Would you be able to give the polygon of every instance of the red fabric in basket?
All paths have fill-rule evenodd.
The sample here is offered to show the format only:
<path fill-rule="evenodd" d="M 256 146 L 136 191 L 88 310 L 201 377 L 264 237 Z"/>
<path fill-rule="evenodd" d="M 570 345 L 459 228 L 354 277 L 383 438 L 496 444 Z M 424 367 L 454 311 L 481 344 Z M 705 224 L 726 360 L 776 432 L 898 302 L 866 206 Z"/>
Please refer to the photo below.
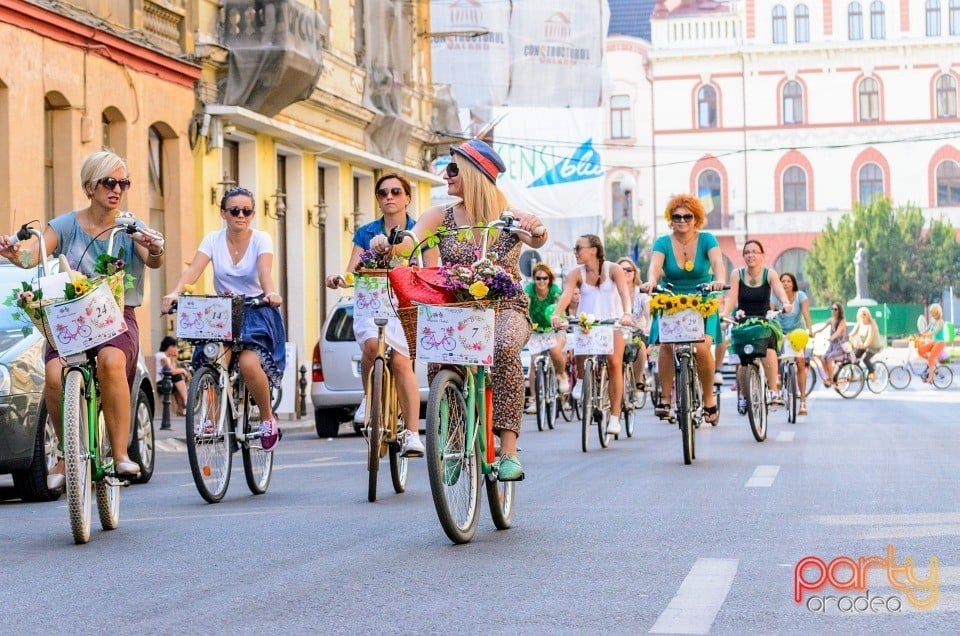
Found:
<path fill-rule="evenodd" d="M 446 282 L 438 267 L 423 268 L 416 266 L 401 266 L 390 269 L 389 280 L 392 290 L 398 301 L 398 306 L 402 308 L 412 306 L 413 302 L 435 305 L 453 303 L 457 301 L 454 291 L 446 286 Z"/>

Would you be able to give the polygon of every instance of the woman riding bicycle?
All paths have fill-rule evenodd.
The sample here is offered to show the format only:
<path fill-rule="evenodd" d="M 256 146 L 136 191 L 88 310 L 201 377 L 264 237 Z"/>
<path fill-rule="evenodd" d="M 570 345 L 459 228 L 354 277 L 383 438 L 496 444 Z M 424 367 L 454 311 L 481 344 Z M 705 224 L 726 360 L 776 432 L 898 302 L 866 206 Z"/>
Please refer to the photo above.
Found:
<path fill-rule="evenodd" d="M 555 279 L 552 269 L 544 262 L 538 262 L 532 269 L 533 282 L 526 285 L 524 289 L 530 300 L 529 316 L 534 328 L 542 330 L 548 329 L 551 323 L 551 319 L 556 309 L 556 304 L 562 292 L 559 286 L 555 283 Z M 565 369 L 564 339 L 561 333 L 552 348 L 547 352 L 556 372 L 559 391 L 564 394 L 570 391 L 569 379 Z M 530 368 L 529 385 L 532 393 L 534 383 L 535 365 L 531 363 Z M 536 413 L 536 408 L 535 400 L 531 400 L 525 412 Z"/>
<path fill-rule="evenodd" d="M 631 297 L 631 310 L 634 325 L 638 333 L 634 342 L 630 346 L 636 347 L 636 357 L 633 364 L 637 390 L 642 391 L 646 388 L 643 381 L 647 362 L 646 345 L 649 339 L 649 333 L 651 318 L 649 303 L 651 298 L 650 294 L 641 291 L 642 277 L 636 264 L 633 260 L 627 257 L 622 257 L 616 261 L 625 274 Z"/>
<path fill-rule="evenodd" d="M 563 293 L 557 303 L 557 309 L 552 320 L 553 327 L 563 327 L 568 323 L 563 316 L 575 290 L 579 285 L 581 297 L 579 308 L 580 313 L 594 316 L 598 320 L 619 319 L 621 325 L 632 326 L 631 298 L 626 275 L 618 264 L 604 259 L 604 247 L 599 237 L 586 233 L 578 238 L 574 247 L 575 257 L 579 266 L 566 276 Z M 608 392 L 610 401 L 610 416 L 607 433 L 617 436 L 620 432 L 620 420 L 623 392 L 623 376 L 622 369 L 625 340 L 620 330 L 614 330 L 614 347 L 606 362 L 609 374 Z M 580 383 L 579 379 L 573 393 L 575 398 L 579 399 L 578 390 Z M 583 366 L 578 361 L 578 374 Z"/>
<path fill-rule="evenodd" d="M 670 199 L 665 210 L 665 216 L 672 230 L 670 234 L 659 237 L 654 244 L 646 282 L 641 289 L 648 292 L 658 284 L 672 284 L 672 292 L 684 294 L 697 293 L 697 284 L 708 284 L 711 291 L 723 290 L 726 272 L 718 242 L 714 234 L 700 230 L 706 223 L 704 208 L 699 199 L 691 194 L 678 194 Z M 695 344 L 698 377 L 703 388 L 705 421 L 712 424 L 718 422 L 719 412 L 714 392 L 706 389 L 712 385 L 714 376 L 713 343 L 721 337 L 720 322 L 716 313 L 705 319 L 705 340 Z M 660 384 L 663 390 L 661 401 L 655 405 L 655 414 L 662 419 L 669 419 L 675 369 L 674 348 L 672 344 L 662 343 L 658 359 Z M 650 344 L 659 343 L 659 317 L 654 316 L 651 327 Z"/>
<path fill-rule="evenodd" d="M 873 356 L 880 352 L 884 345 L 883 338 L 879 332 L 879 328 L 868 307 L 860 307 L 857 312 L 857 320 L 850 334 L 849 340 L 855 356 L 867 367 L 868 377 L 871 381 L 875 379 L 875 369 L 872 360 Z"/>
<path fill-rule="evenodd" d="M 402 454 L 406 457 L 422 457 L 426 451 L 419 437 L 420 397 L 418 383 L 410 357 L 407 343 L 398 318 L 390 317 L 385 330 L 385 340 L 392 350 L 390 358 L 390 370 L 396 382 L 397 394 L 406 429 L 401 440 Z M 370 249 L 370 243 L 375 236 L 388 236 L 393 228 L 412 229 L 416 221 L 406 212 L 411 200 L 411 183 L 399 174 L 391 173 L 383 176 L 377 181 L 375 189 L 381 217 L 356 229 L 353 239 L 353 249 L 346 268 L 349 273 L 357 270 L 363 252 Z M 365 390 L 369 375 L 378 351 L 378 328 L 372 315 L 358 316 L 355 312 L 353 325 L 355 338 L 361 349 L 361 377 Z M 364 425 L 366 401 L 365 395 L 354 416 L 354 423 Z M 327 276 L 325 283 L 328 288 L 335 289 L 346 284 L 339 275 Z"/>
<path fill-rule="evenodd" d="M 934 372 L 940 356 L 946 345 L 945 338 L 945 326 L 941 304 L 934 303 L 929 306 L 930 320 L 920 334 L 920 341 L 917 346 L 918 354 L 926 358 L 928 367 L 928 372 L 924 382 L 933 384 L 934 378 Z"/>
<path fill-rule="evenodd" d="M 776 270 L 764 267 L 764 248 L 758 240 L 749 240 L 744 243 L 742 253 L 746 266 L 734 271 L 730 277 L 730 290 L 727 294 L 722 316 L 729 317 L 734 308 L 737 307 L 736 317 L 741 320 L 741 326 L 760 323 L 770 328 L 770 336 L 762 363 L 767 381 L 773 392 L 772 404 L 782 404 L 783 400 L 780 394 L 780 381 L 778 369 L 778 357 L 782 336 L 779 325 L 766 320 L 766 314 L 770 308 L 772 296 L 776 298 L 785 311 L 789 312 L 793 310 L 793 305 L 788 298 Z M 738 373 L 738 386 L 743 387 L 745 378 L 745 367 L 749 362 L 748 357 L 741 355 Z M 736 343 L 735 328 L 730 338 Z"/>
<path fill-rule="evenodd" d="M 145 266 L 155 270 L 163 264 L 164 249 L 143 232 L 135 235 L 120 233 L 115 236 L 114 255 L 123 249 L 123 258 L 127 263 L 125 271 L 134 277 L 134 287 L 125 291 L 123 313 L 127 328 L 125 333 L 97 347 L 97 372 L 100 383 L 102 409 L 108 431 L 117 475 L 136 477 L 140 471 L 138 464 L 129 459 L 127 452 L 131 413 L 130 393 L 139 354 L 139 332 L 134 309 L 142 304 Z M 72 268 L 93 277 L 97 257 L 106 252 L 110 230 L 115 227 L 121 199 L 131 183 L 125 161 L 110 151 L 100 151 L 92 154 L 81 164 L 80 175 L 81 186 L 90 203 L 87 207 L 58 216 L 49 222 L 43 233 L 46 251 L 51 256 L 64 255 Z M 55 350 L 46 346 L 44 401 L 58 432 L 61 428 L 61 382 L 64 363 Z M 34 267 L 39 263 L 40 251 L 38 242 L 26 248 L 10 237 L 0 237 L 0 255 L 21 267 Z M 47 475 L 47 489 L 54 490 L 64 485 L 64 464 L 62 460 Z M 138 227 L 146 227 L 138 221 Z"/>
<path fill-rule="evenodd" d="M 832 380 L 835 371 L 833 362 L 843 360 L 847 354 L 844 347 L 848 339 L 848 331 L 842 307 L 839 303 L 832 303 L 831 308 L 831 315 L 827 322 L 814 333 L 814 335 L 826 328 L 830 328 L 829 345 L 822 357 L 826 378 L 823 383 L 828 387 L 832 386 Z"/>
<path fill-rule="evenodd" d="M 167 311 L 186 285 L 193 284 L 201 275 L 209 263 L 213 264 L 215 290 L 219 294 L 241 294 L 248 297 L 261 297 L 269 306 L 257 309 L 244 308 L 241 335 L 243 350 L 240 355 L 239 368 L 245 384 L 259 410 L 261 421 L 261 444 L 263 451 L 271 452 L 279 439 L 279 428 L 271 403 L 270 386 L 279 387 L 285 364 L 285 333 L 278 307 L 283 299 L 275 290 L 272 272 L 274 258 L 272 240 L 269 233 L 251 228 L 255 212 L 254 193 L 242 187 L 232 187 L 225 192 L 220 203 L 220 215 L 226 226 L 205 236 L 194 257 L 169 294 L 163 297 L 163 312 Z"/>
<path fill-rule="evenodd" d="M 493 419 L 495 432 L 501 439 L 501 455 L 497 471 L 499 481 L 519 480 L 524 476 L 516 449 L 523 415 L 524 380 L 520 352 L 530 336 L 531 326 L 528 315 L 529 299 L 525 293 L 498 303 L 494 329 L 494 363 L 491 371 L 493 399 Z M 474 139 L 451 149 L 454 161 L 447 165 L 445 176 L 448 194 L 461 199 L 458 203 L 430 208 L 418 220 L 412 232 L 419 237 L 426 237 L 442 226 L 446 228 L 485 225 L 498 218 L 503 211 L 511 209 L 507 198 L 496 185 L 496 180 L 506 167 L 499 155 L 487 143 Z M 538 249 L 546 243 L 547 230 L 540 219 L 531 214 L 512 209 L 516 225 L 532 235 L 494 231 L 488 243 L 488 251 L 496 254 L 498 264 L 510 272 L 515 281 L 520 281 L 519 260 L 522 243 Z M 444 265 L 471 265 L 484 255 L 479 254 L 483 232 L 474 229 L 472 239 L 464 240 L 462 233 L 442 233 L 437 246 Z M 392 249 L 386 236 L 375 236 L 371 242 L 371 249 L 380 254 L 388 253 Z M 414 247 L 408 238 L 393 248 L 395 254 L 405 253 Z M 425 265 L 436 264 L 436 252 L 432 249 L 424 251 Z"/>
<path fill-rule="evenodd" d="M 784 334 L 804 327 L 809 335 L 812 331 L 812 322 L 809 310 L 809 300 L 805 292 L 799 289 L 798 283 L 794 274 L 786 272 L 780 275 L 780 281 L 788 299 L 793 306 L 791 312 L 786 312 L 778 298 L 771 298 L 771 307 L 782 312 L 775 318 Z M 804 351 L 797 351 L 796 359 L 798 382 L 798 387 L 806 387 L 807 364 Z M 798 415 L 807 415 L 806 392 L 801 389 L 800 394 L 801 398 Z"/>

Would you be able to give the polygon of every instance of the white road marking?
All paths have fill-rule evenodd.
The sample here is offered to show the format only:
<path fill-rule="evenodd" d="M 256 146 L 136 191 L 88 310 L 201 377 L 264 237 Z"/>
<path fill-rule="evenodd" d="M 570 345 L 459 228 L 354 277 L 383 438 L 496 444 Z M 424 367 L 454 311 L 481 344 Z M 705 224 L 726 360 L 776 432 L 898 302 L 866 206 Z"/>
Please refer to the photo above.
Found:
<path fill-rule="evenodd" d="M 739 559 L 699 558 L 664 611 L 659 616 L 649 633 L 698 634 L 707 634 L 730 589 L 738 568 Z"/>
<path fill-rule="evenodd" d="M 160 451 L 167 452 L 182 453 L 187 451 L 186 443 L 176 438 L 169 438 L 165 439 L 159 439 L 155 441 L 155 448 Z"/>
<path fill-rule="evenodd" d="M 770 487 L 773 483 L 780 469 L 778 465 L 760 465 L 755 470 L 753 474 L 746 483 L 744 487 Z"/>
<path fill-rule="evenodd" d="M 795 431 L 782 431 L 777 435 L 776 440 L 778 442 L 793 442 L 795 435 Z"/>

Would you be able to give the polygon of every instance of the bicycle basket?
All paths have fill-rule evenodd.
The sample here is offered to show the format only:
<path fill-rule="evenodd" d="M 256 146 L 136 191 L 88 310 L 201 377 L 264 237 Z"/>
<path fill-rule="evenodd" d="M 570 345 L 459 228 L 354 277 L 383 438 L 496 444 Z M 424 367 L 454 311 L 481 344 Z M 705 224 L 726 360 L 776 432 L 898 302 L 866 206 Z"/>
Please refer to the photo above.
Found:
<path fill-rule="evenodd" d="M 773 333 L 772 328 L 767 324 L 759 321 L 755 322 L 748 322 L 734 327 L 731 331 L 731 344 L 735 353 L 739 356 L 746 358 L 761 356 L 765 355 L 768 343 Z"/>
<path fill-rule="evenodd" d="M 637 359 L 639 351 L 639 345 L 630 337 L 626 342 L 623 355 L 623 360 L 624 364 L 632 364 Z"/>

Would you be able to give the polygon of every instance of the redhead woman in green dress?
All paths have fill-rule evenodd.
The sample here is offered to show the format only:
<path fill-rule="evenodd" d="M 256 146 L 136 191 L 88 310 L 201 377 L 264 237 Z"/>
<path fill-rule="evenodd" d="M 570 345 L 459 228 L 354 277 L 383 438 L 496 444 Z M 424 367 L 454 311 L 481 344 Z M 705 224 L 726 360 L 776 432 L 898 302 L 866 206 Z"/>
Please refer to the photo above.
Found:
<path fill-rule="evenodd" d="M 657 284 L 672 284 L 672 292 L 679 294 L 694 294 L 698 284 L 707 283 L 711 291 L 723 290 L 726 272 L 718 242 L 714 234 L 700 230 L 707 221 L 701 201 L 690 194 L 679 194 L 671 198 L 664 213 L 672 231 L 658 238 L 654 243 L 646 282 L 641 288 L 648 292 Z M 719 315 L 715 313 L 705 319 L 705 340 L 695 345 L 698 374 L 702 387 L 712 387 L 714 373 L 713 343 L 721 338 Z M 673 345 L 664 343 L 660 347 L 659 373 L 662 390 L 662 401 L 655 405 L 655 415 L 669 419 L 675 371 Z M 714 392 L 706 389 L 703 396 L 706 421 L 715 424 L 719 415 Z M 650 343 L 659 343 L 659 316 L 655 316 L 651 326 Z"/>

